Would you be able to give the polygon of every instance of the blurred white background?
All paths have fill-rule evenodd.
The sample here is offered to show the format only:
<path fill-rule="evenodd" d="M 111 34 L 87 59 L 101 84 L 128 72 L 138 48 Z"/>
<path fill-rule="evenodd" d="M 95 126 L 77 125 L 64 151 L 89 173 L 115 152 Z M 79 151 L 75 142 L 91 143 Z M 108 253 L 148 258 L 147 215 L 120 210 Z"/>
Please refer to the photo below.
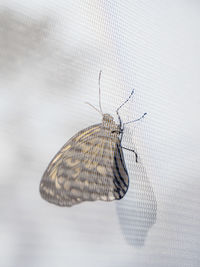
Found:
<path fill-rule="evenodd" d="M 199 48 L 200 2 L 193 0 L 157 1 L 74 1 L 70 0 L 48 1 L 6 1 L 0 0 L 0 174 L 0 266 L 5 267 L 93 266 L 98 267 L 183 266 L 200 267 L 200 163 L 200 129 L 198 121 L 200 97 L 199 89 L 200 79 L 200 55 Z M 64 143 L 74 134 L 84 128 L 101 121 L 100 115 L 83 102 L 88 101 L 94 105 L 98 106 L 98 72 L 103 71 L 101 82 L 102 100 L 103 111 L 116 117 L 115 111 L 135 87 L 135 95 L 123 109 L 121 115 L 124 122 L 139 117 L 145 112 L 149 113 L 142 121 L 127 125 L 122 145 L 136 150 L 143 164 L 136 165 L 132 152 L 124 152 L 130 178 L 130 188 L 124 199 L 110 203 L 104 202 L 83 203 L 71 208 L 61 208 L 45 202 L 39 195 L 39 184 L 43 173 L 51 159 Z"/>

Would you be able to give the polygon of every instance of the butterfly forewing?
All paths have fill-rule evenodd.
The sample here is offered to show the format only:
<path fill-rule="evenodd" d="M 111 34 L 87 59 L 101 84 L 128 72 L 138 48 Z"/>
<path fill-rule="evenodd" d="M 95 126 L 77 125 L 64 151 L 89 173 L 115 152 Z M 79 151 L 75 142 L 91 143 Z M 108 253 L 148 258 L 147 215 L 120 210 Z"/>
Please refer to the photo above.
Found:
<path fill-rule="evenodd" d="M 40 185 L 40 192 L 42 197 L 46 200 L 60 206 L 70 206 L 85 201 L 89 201 L 100 200 L 109 201 L 122 198 L 128 189 L 128 185 L 129 181 L 118 132 L 114 131 L 119 128 L 114 122 L 112 117 L 105 113 L 102 124 L 94 125 L 79 132 L 67 142 L 55 156 L 50 163 L 42 178 Z M 110 120 L 108 120 L 108 115 Z"/>

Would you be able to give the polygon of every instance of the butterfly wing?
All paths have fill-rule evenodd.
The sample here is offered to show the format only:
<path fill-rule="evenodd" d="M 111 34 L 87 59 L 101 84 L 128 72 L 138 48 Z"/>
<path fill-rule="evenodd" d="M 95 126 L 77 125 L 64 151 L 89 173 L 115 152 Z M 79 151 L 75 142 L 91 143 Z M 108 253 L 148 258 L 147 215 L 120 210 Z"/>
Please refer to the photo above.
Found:
<path fill-rule="evenodd" d="M 67 142 L 55 156 L 50 163 L 42 178 L 40 185 L 40 192 L 42 197 L 46 200 L 60 206 L 71 206 L 84 201 L 89 201 L 100 200 L 109 201 L 122 198 L 125 194 L 128 188 L 128 175 L 124 161 L 123 154 L 120 143 L 119 138 L 112 138 L 109 132 L 102 128 L 102 124 L 96 124 L 79 132 Z"/>
<path fill-rule="evenodd" d="M 129 178 L 125 163 L 124 157 L 122 149 L 121 144 L 119 141 L 116 145 L 114 155 L 114 163 L 113 172 L 114 178 L 113 182 L 115 186 L 114 191 L 115 199 L 119 199 L 123 198 L 127 191 L 129 186 Z"/>

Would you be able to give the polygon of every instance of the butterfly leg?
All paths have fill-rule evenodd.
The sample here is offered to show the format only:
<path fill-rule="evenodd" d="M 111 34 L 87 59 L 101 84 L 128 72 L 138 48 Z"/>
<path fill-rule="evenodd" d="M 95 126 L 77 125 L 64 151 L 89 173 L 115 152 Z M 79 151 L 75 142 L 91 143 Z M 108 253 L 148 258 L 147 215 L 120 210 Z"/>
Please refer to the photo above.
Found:
<path fill-rule="evenodd" d="M 127 147 L 122 147 L 122 148 L 132 152 L 135 154 L 136 162 L 137 164 L 138 160 L 138 156 L 136 152 L 132 149 L 126 148 Z"/>

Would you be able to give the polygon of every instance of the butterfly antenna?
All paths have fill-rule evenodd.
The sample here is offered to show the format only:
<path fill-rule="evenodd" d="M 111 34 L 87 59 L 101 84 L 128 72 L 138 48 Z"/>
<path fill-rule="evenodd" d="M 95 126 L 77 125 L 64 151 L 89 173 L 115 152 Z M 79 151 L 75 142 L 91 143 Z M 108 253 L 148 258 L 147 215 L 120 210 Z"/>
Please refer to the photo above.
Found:
<path fill-rule="evenodd" d="M 88 102 L 84 102 L 93 108 L 102 115 L 102 112 L 99 110 L 94 106 L 90 103 Z"/>
<path fill-rule="evenodd" d="M 122 122 L 119 114 L 119 110 L 127 103 L 134 93 L 134 88 L 131 93 L 127 99 L 118 107 L 116 111 L 120 124 L 120 128 L 121 128 Z"/>
<path fill-rule="evenodd" d="M 121 109 L 123 105 L 124 106 L 126 104 L 134 93 L 134 88 L 131 93 L 127 99 L 117 108 L 116 112 L 118 113 L 119 109 Z"/>
<path fill-rule="evenodd" d="M 100 69 L 98 82 L 99 86 L 99 106 L 102 116 L 103 114 L 103 113 L 101 105 L 101 91 L 100 84 L 102 69 L 101 71 Z"/>
<path fill-rule="evenodd" d="M 122 124 L 125 125 L 131 123 L 135 123 L 133 122 L 139 121 L 144 118 L 147 114 L 146 111 L 141 117 L 135 120 L 133 120 Z"/>

